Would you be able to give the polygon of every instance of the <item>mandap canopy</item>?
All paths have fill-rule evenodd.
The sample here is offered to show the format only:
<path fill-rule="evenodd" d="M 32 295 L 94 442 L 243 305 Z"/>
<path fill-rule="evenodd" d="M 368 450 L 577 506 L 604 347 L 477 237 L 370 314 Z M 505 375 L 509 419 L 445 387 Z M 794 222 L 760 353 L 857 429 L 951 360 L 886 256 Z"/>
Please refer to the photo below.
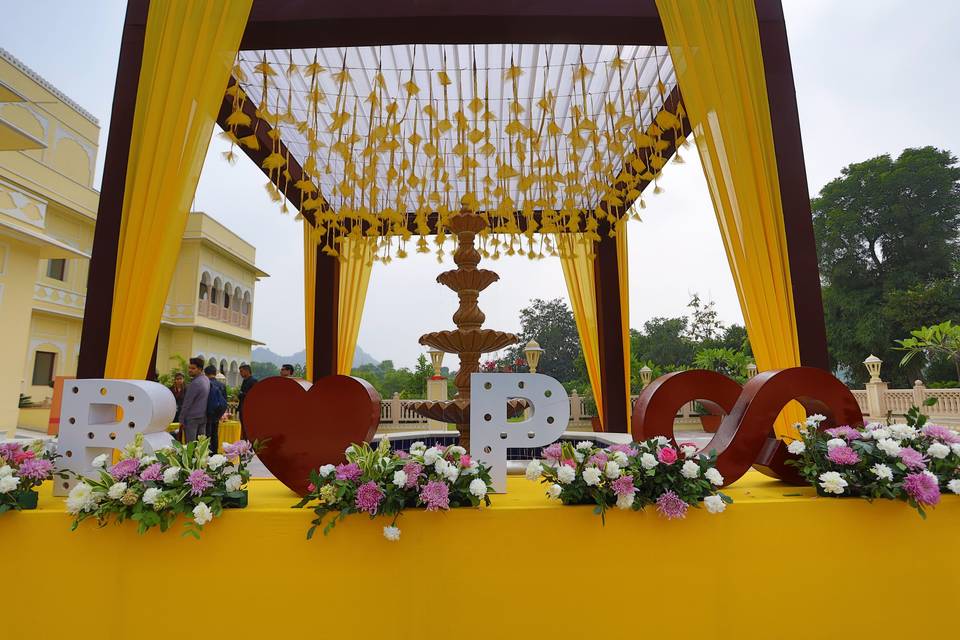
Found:
<path fill-rule="evenodd" d="M 623 0 L 459 3 L 436 0 L 373 0 L 362 3 L 285 0 L 131 0 L 127 8 L 90 274 L 78 376 L 136 378 L 147 372 L 189 207 L 215 122 L 231 144 L 228 162 L 244 154 L 263 168 L 267 190 L 282 209 L 292 206 L 304 222 L 308 363 L 311 377 L 349 372 L 372 264 L 419 252 L 443 254 L 449 215 L 466 205 L 487 221 L 480 248 L 486 257 L 520 254 L 533 259 L 559 255 L 604 429 L 626 432 L 629 412 L 626 223 L 644 203 L 644 194 L 692 136 L 699 152 L 759 370 L 805 365 L 827 368 L 825 333 L 793 81 L 782 10 L 777 0 Z"/>

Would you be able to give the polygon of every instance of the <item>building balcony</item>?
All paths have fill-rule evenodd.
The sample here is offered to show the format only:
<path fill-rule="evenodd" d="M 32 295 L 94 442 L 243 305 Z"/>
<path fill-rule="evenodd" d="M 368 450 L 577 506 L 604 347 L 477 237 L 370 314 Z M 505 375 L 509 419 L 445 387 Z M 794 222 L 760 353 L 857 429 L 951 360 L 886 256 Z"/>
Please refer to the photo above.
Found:
<path fill-rule="evenodd" d="M 216 304 L 211 303 L 208 299 L 201 299 L 198 305 L 198 316 L 221 322 L 237 328 L 246 329 L 250 329 L 250 312 L 245 314 L 238 310 L 228 309 Z"/>

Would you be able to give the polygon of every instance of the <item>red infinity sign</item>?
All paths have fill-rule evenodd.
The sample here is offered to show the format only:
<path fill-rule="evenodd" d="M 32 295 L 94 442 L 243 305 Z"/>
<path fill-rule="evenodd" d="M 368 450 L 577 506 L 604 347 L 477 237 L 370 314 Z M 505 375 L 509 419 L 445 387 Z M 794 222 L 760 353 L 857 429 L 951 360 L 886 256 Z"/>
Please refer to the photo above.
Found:
<path fill-rule="evenodd" d="M 667 374 L 654 381 L 645 388 L 636 401 L 631 422 L 634 441 L 641 441 L 661 435 L 675 441 L 673 426 L 675 416 L 684 403 L 698 400 L 712 410 L 721 409 L 725 414 L 717 431 L 702 451 L 717 451 L 717 468 L 728 485 L 740 478 L 752 466 L 763 473 L 793 484 L 805 484 L 795 467 L 784 465 L 787 458 L 786 444 L 773 434 L 773 425 L 781 410 L 792 400 L 799 402 L 808 414 L 819 413 L 827 418 L 819 427 L 823 429 L 839 425 L 861 425 L 864 419 L 855 397 L 843 383 L 826 371 L 811 366 L 761 372 L 741 387 L 734 380 L 713 371 L 693 370 Z"/>

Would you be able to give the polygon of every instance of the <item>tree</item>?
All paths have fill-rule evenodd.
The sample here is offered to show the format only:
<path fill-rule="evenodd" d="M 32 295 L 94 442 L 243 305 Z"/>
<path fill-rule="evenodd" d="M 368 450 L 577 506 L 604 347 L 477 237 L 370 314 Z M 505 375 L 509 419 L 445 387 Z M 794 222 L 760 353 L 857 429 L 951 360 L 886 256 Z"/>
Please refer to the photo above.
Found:
<path fill-rule="evenodd" d="M 861 360 L 872 352 L 886 362 L 884 376 L 895 383 L 909 384 L 908 372 L 895 366 L 894 338 L 907 334 L 913 327 L 960 319 L 960 298 L 957 294 L 960 220 L 960 168 L 951 152 L 928 147 L 904 150 L 895 161 L 887 154 L 844 167 L 840 177 L 828 183 L 811 203 L 823 289 L 824 307 L 830 353 L 834 365 L 849 372 L 855 382 L 863 382 L 867 376 Z"/>
<path fill-rule="evenodd" d="M 960 383 L 960 326 L 953 325 L 949 320 L 940 324 L 911 331 L 911 337 L 895 341 L 900 345 L 899 349 L 907 352 L 901 360 L 901 366 L 905 365 L 919 355 L 926 356 L 928 360 L 932 360 L 939 356 L 949 359 L 955 366 L 957 379 Z"/>
<path fill-rule="evenodd" d="M 584 373 L 577 367 L 577 360 L 581 353 L 581 347 L 573 314 L 564 300 L 558 298 L 551 300 L 533 299 L 527 307 L 520 310 L 521 327 L 518 344 L 509 350 L 508 359 L 512 362 L 525 359 L 523 349 L 530 340 L 535 340 L 544 351 L 538 365 L 538 371 L 551 376 L 565 384 L 581 381 Z"/>
<path fill-rule="evenodd" d="M 252 375 L 258 379 L 279 375 L 279 369 L 276 364 L 269 362 L 256 362 L 254 361 L 250 363 Z"/>
<path fill-rule="evenodd" d="M 698 368 L 716 371 L 734 379 L 743 384 L 747 378 L 747 369 L 750 359 L 743 351 L 726 348 L 702 348 L 694 357 L 694 365 Z"/>
<path fill-rule="evenodd" d="M 670 318 L 656 317 L 645 322 L 642 331 L 630 330 L 631 354 L 639 362 L 651 362 L 667 371 L 690 367 L 698 345 L 688 337 L 688 319 L 683 317 Z"/>
<path fill-rule="evenodd" d="M 701 302 L 699 295 L 695 293 L 687 305 L 690 310 L 690 319 L 688 327 L 688 337 L 695 342 L 711 341 L 717 339 L 722 333 L 724 329 L 723 324 L 719 321 L 714 302 L 710 301 L 705 304 Z"/>

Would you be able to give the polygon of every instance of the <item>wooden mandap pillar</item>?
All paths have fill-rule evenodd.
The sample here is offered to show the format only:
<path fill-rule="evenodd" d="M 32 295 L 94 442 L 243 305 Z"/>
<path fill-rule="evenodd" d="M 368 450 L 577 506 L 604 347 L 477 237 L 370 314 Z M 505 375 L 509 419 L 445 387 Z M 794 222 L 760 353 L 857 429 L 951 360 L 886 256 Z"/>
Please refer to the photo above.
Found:
<path fill-rule="evenodd" d="M 616 238 L 609 237 L 607 225 L 601 224 L 598 232 L 602 239 L 595 244 L 594 271 L 596 291 L 600 376 L 600 383 L 602 398 L 603 430 L 609 432 L 626 433 L 628 428 L 627 395 L 624 367 L 624 355 L 630 344 L 624 344 L 622 326 L 621 305 L 629 302 L 621 299 L 619 280 L 619 262 Z"/>
<path fill-rule="evenodd" d="M 314 382 L 325 376 L 338 374 L 337 359 L 339 339 L 339 260 L 324 253 L 319 245 L 317 249 L 314 289 L 314 329 L 312 359 L 312 377 Z"/>

